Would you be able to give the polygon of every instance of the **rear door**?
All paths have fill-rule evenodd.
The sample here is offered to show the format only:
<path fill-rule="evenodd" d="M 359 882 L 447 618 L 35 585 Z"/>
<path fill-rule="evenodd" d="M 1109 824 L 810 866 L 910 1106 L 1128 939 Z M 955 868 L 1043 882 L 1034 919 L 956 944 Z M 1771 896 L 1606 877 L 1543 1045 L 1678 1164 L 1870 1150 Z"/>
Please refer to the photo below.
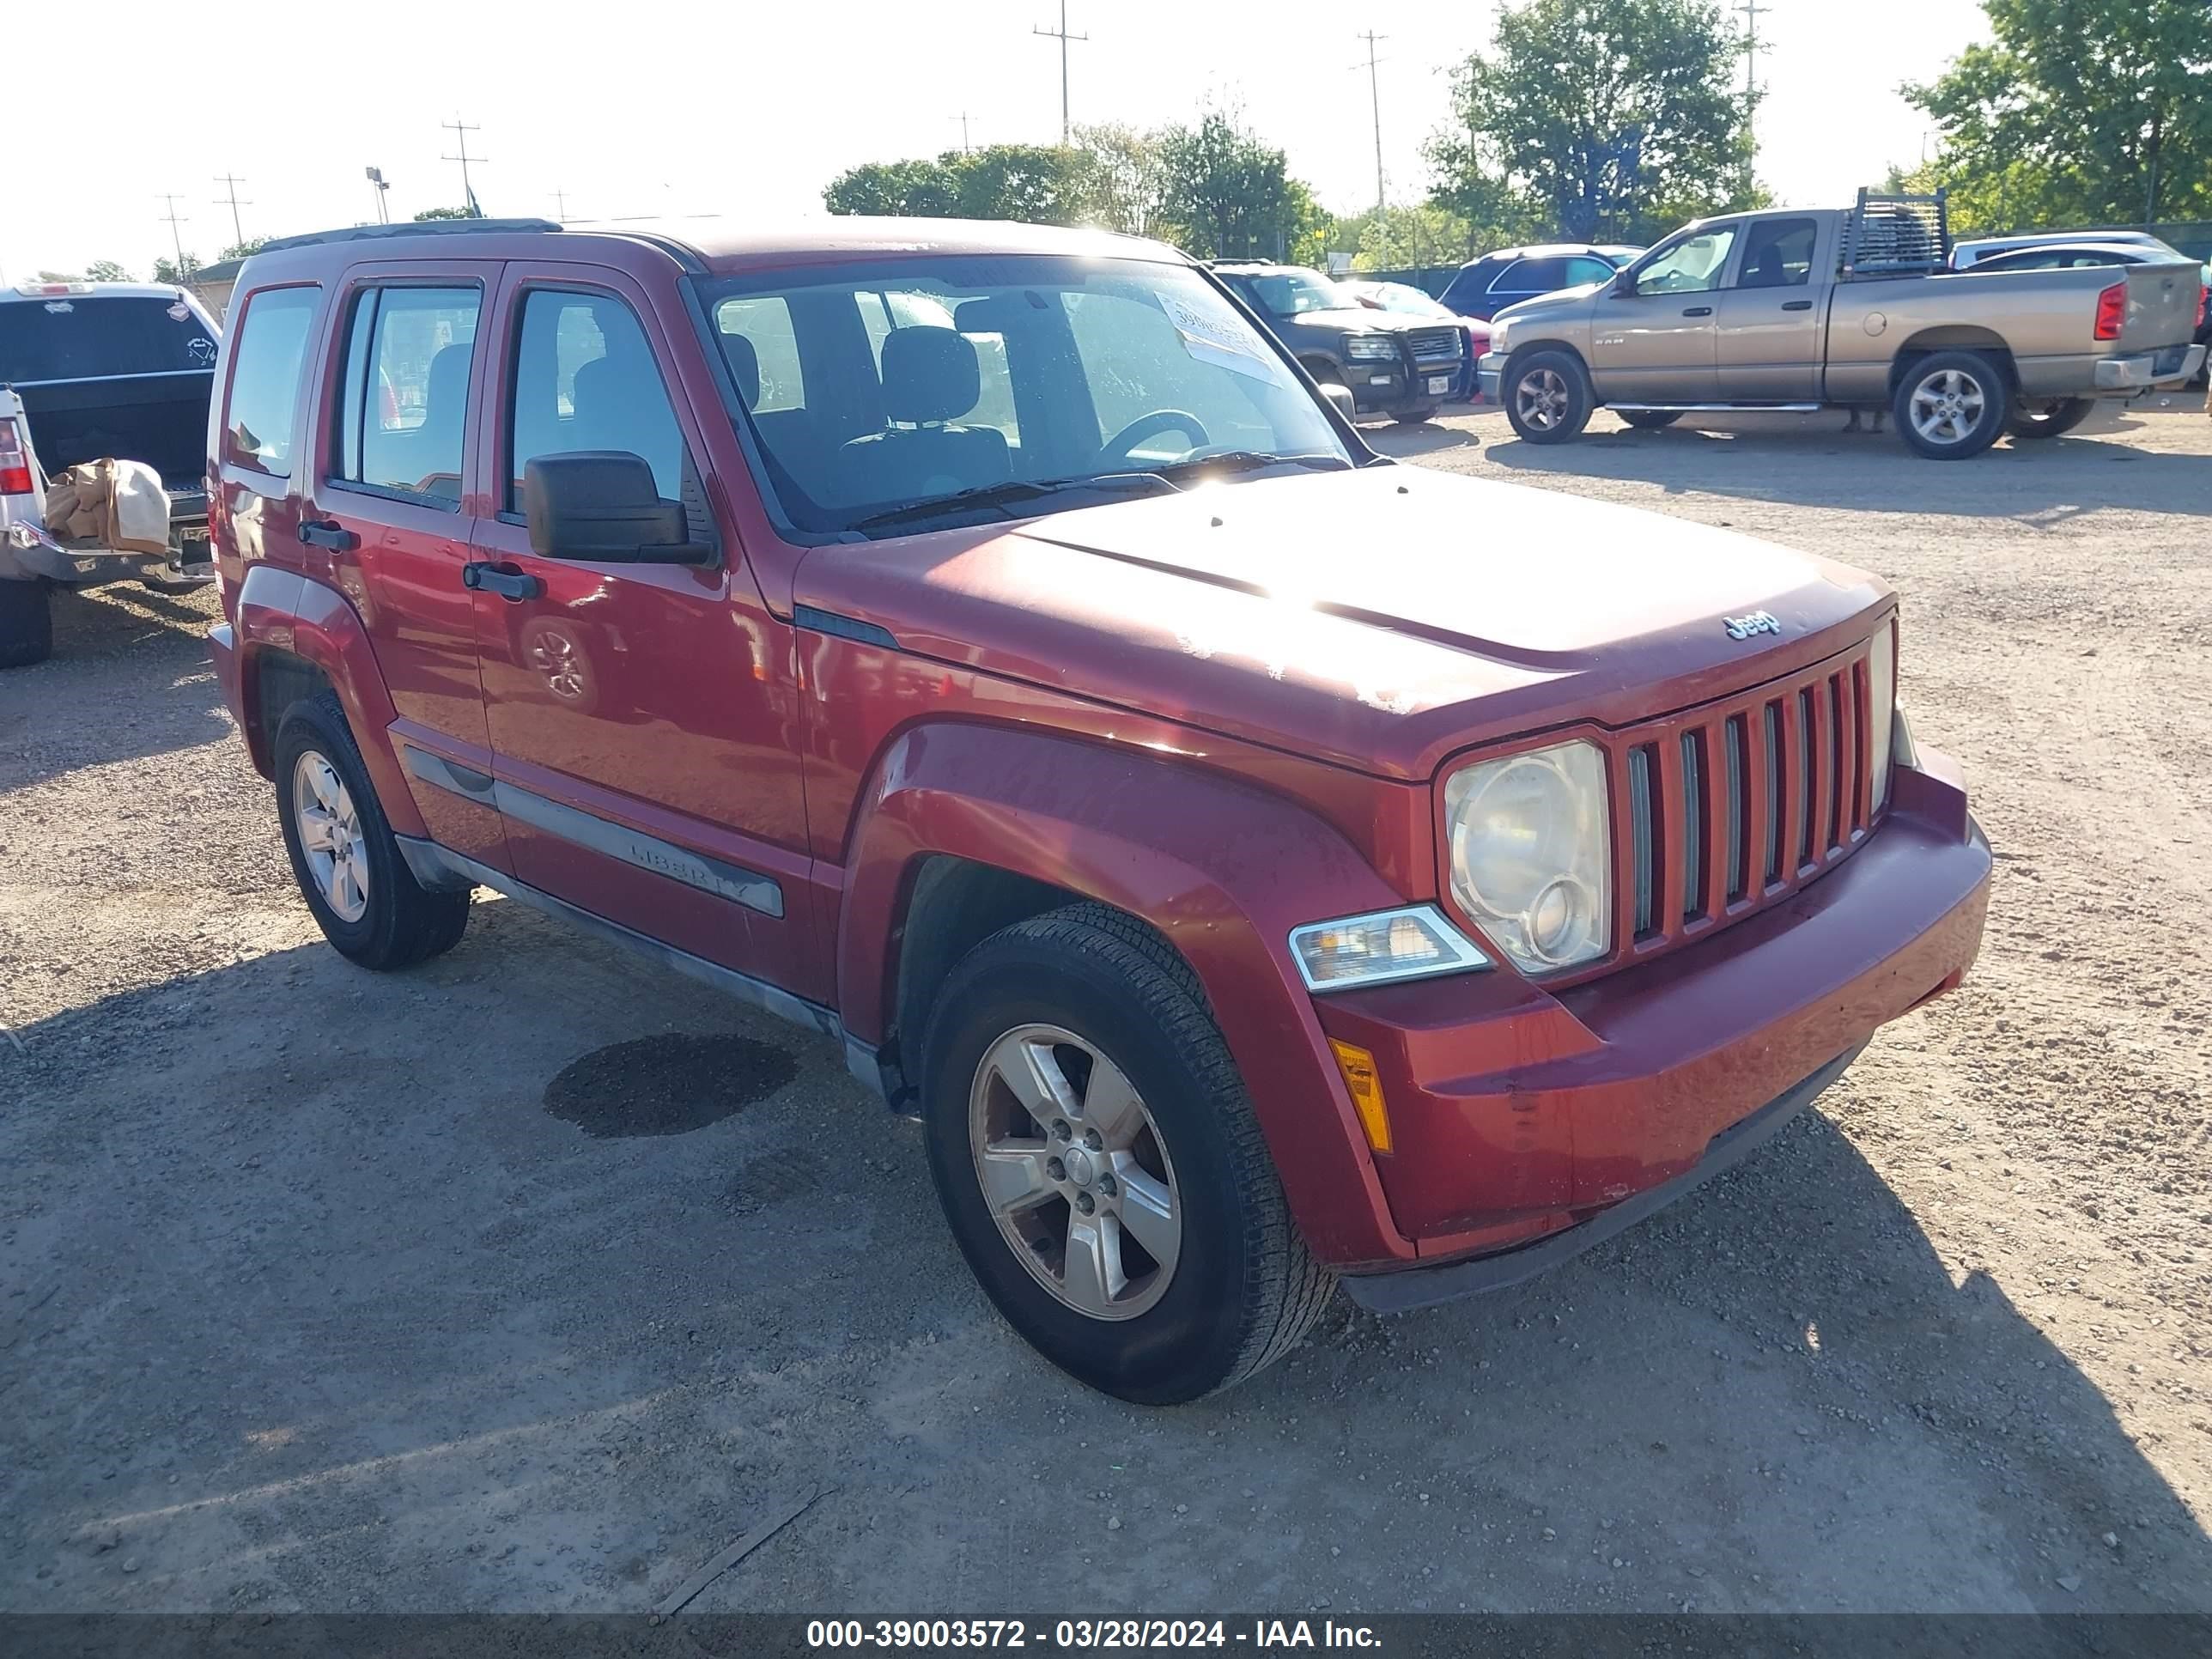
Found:
<path fill-rule="evenodd" d="M 354 268 L 340 288 L 330 392 L 318 431 L 316 480 L 299 531 L 310 574 L 349 594 L 369 633 L 398 716 L 392 732 L 412 792 L 434 841 L 498 871 L 509 867 L 503 827 L 488 792 L 451 787 L 454 780 L 489 778 L 490 750 L 477 666 L 473 603 L 461 582 L 475 520 L 465 509 L 466 459 L 489 366 L 482 330 L 499 266 L 483 262 L 425 261 Z"/>
<path fill-rule="evenodd" d="M 489 512 L 476 526 L 473 559 L 483 568 L 473 602 L 496 785 L 518 878 L 584 909 L 697 957 L 817 1000 L 828 1000 L 825 968 L 813 960 L 803 878 L 808 865 L 791 629 L 769 614 L 730 528 L 713 504 L 699 461 L 709 453 L 655 307 L 629 276 L 591 266 L 510 264 L 496 327 L 495 409 L 481 441 Z M 597 562 L 539 555 L 522 508 L 529 460 L 575 451 L 627 451 L 647 462 L 662 499 L 684 504 L 692 540 L 720 546 L 719 565 Z"/>
<path fill-rule="evenodd" d="M 1718 397 L 1727 401 L 1803 402 L 1816 398 L 1820 378 L 1824 320 L 1821 307 L 1833 260 L 1832 251 L 1823 246 L 1822 222 L 1817 216 L 1773 216 L 1747 222 L 1729 286 L 1713 295 Z"/>
<path fill-rule="evenodd" d="M 1635 267 L 1631 292 L 1607 286 L 1595 297 L 1591 316 L 1592 376 L 1601 401 L 1611 404 L 1702 404 L 1719 398 L 1716 324 L 1718 300 L 1741 227 L 1740 222 L 1721 222 L 1677 234 Z"/>

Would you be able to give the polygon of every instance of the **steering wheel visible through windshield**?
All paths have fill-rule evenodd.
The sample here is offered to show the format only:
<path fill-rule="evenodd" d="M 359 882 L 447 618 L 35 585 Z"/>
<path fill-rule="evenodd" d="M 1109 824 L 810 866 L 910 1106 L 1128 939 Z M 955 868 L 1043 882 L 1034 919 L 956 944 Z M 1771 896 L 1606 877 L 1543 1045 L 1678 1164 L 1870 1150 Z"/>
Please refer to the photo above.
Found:
<path fill-rule="evenodd" d="M 1216 459 L 1224 475 L 1354 463 L 1334 424 L 1282 356 L 1201 274 L 1183 265 L 1134 259 L 913 254 L 732 278 L 702 284 L 706 310 L 752 432 L 763 488 L 787 527 L 803 536 L 885 535 L 1089 504 L 1103 493 L 1176 488 L 1182 472 Z"/>

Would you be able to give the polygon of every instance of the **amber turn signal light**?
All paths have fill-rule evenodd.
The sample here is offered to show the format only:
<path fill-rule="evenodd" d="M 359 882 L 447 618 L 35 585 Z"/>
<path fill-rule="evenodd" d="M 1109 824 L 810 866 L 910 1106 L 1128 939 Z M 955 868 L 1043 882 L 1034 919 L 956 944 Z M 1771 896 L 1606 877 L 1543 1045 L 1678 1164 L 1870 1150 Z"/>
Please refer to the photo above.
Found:
<path fill-rule="evenodd" d="M 1387 1108 L 1373 1057 L 1369 1051 L 1352 1044 L 1331 1038 L 1330 1046 L 1342 1077 L 1350 1093 L 1369 1145 L 1375 1152 L 1387 1154 L 1394 1149 Z"/>

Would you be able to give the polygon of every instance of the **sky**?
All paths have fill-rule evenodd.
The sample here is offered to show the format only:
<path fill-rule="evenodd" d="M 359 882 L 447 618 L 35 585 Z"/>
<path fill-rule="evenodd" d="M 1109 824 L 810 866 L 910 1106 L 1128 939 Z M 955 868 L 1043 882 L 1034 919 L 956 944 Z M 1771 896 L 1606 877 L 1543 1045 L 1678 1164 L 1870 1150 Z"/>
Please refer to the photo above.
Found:
<path fill-rule="evenodd" d="M 11 121 L 0 196 L 0 282 L 113 258 L 143 278 L 173 245 L 162 192 L 173 192 L 183 247 L 206 263 L 235 239 L 222 174 L 237 174 L 238 224 L 246 235 L 294 234 L 374 218 L 376 200 L 363 168 L 383 168 L 392 218 L 462 199 L 453 120 L 468 121 L 472 181 L 485 212 L 580 219 L 724 213 L 781 219 L 819 212 L 822 185 L 849 166 L 958 147 L 964 111 L 973 143 L 1053 143 L 1060 125 L 1060 46 L 1031 30 L 1058 26 L 1060 0 L 817 0 L 817 3 L 455 0 L 278 6 L 246 30 L 218 8 L 213 44 L 180 40 L 174 4 L 95 0 L 98 96 L 83 118 Z M 1376 143 L 1362 31 L 1376 31 L 1384 179 L 1392 202 L 1418 201 L 1428 184 L 1421 143 L 1449 118 L 1449 68 L 1490 40 L 1499 0 L 1163 6 L 1067 0 L 1073 118 L 1143 126 L 1194 119 L 1210 102 L 1236 108 L 1334 211 L 1355 212 L 1373 203 Z M 1900 80 L 1929 78 L 1987 27 L 1975 0 L 1776 0 L 1760 10 L 1760 178 L 1789 205 L 1838 202 L 1923 152 L 1925 122 L 1895 94 Z"/>

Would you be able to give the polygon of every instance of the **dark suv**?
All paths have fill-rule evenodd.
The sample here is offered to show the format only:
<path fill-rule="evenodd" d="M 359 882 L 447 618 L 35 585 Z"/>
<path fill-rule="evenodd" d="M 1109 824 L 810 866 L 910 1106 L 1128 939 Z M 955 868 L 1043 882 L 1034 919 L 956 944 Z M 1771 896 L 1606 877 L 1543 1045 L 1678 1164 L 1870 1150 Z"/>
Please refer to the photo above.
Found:
<path fill-rule="evenodd" d="M 1563 289 L 1611 280 L 1616 271 L 1644 252 L 1643 248 L 1622 246 L 1566 244 L 1526 246 L 1496 251 L 1462 266 L 1440 298 L 1455 313 L 1487 321 L 1509 305 Z"/>
<path fill-rule="evenodd" d="M 1407 423 L 1428 420 L 1461 383 L 1465 360 L 1464 335 L 1456 325 L 1372 309 L 1357 302 L 1331 279 L 1309 268 L 1261 263 L 1215 264 L 1213 272 L 1255 311 L 1267 326 L 1319 382 L 1342 384 L 1351 391 L 1358 416 L 1385 416 Z"/>

